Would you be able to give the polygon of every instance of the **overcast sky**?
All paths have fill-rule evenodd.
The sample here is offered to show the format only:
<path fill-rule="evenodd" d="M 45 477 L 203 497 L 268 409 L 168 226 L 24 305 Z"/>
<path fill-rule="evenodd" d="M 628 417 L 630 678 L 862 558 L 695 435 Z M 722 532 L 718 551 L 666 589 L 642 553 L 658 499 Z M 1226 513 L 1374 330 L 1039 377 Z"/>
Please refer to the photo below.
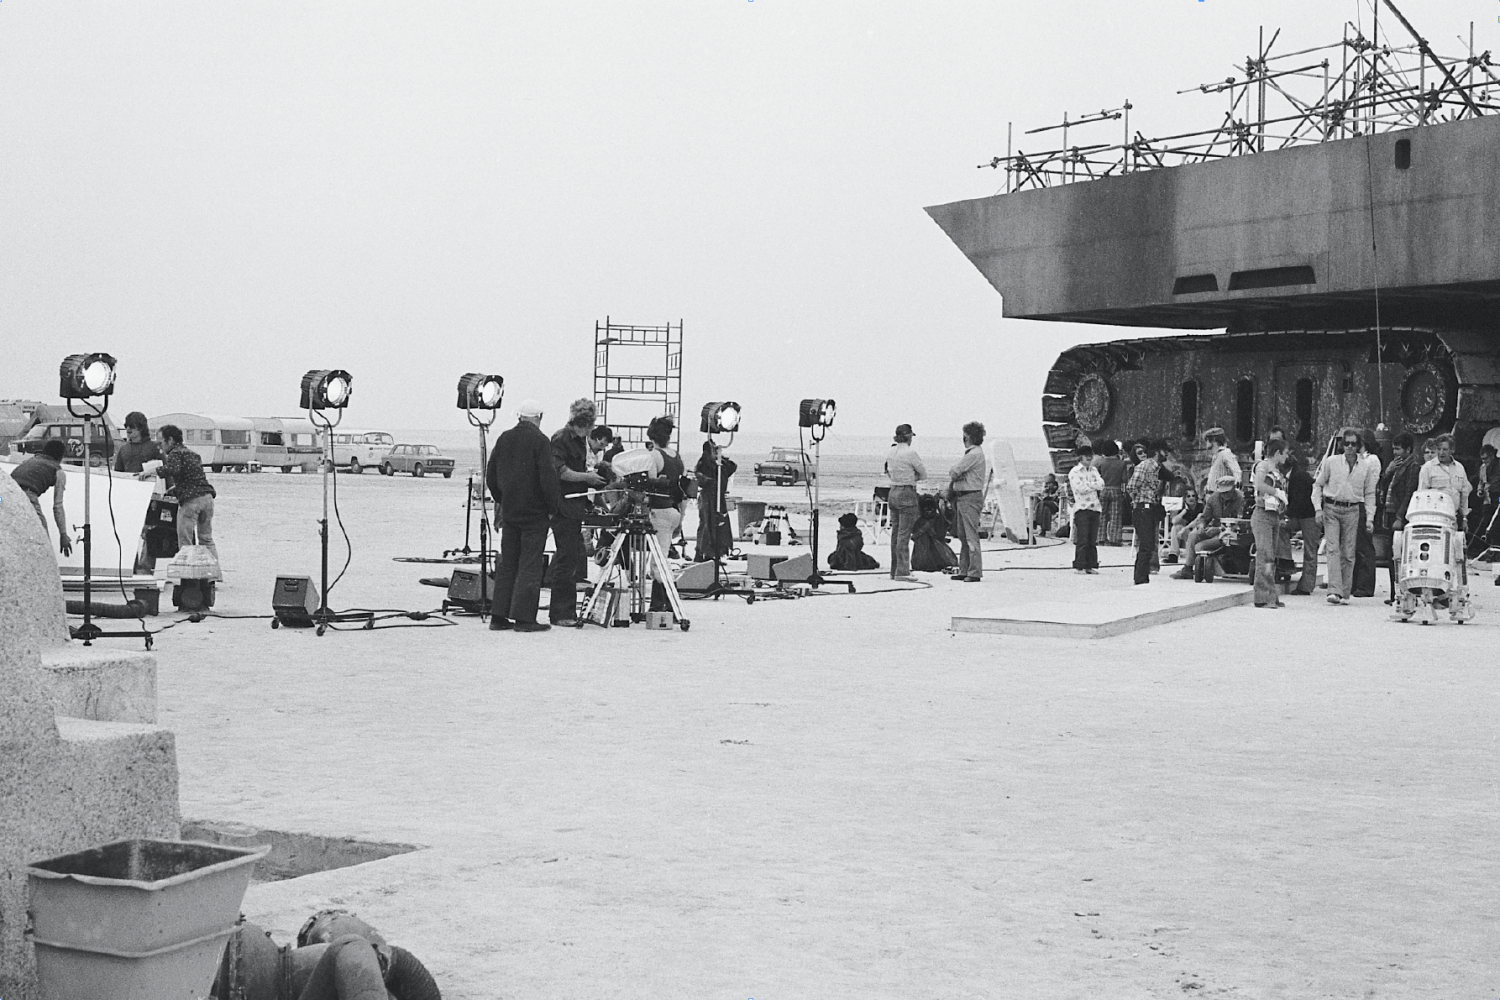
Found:
<path fill-rule="evenodd" d="M 1224 102 L 1174 91 L 1227 76 L 1254 48 L 1258 25 L 1283 28 L 1282 51 L 1337 39 L 1344 19 L 1369 18 L 1366 0 L 980 2 L 797 0 L 569 3 L 439 2 L 100 2 L 0 0 L 0 397 L 52 398 L 63 354 L 104 349 L 120 357 L 118 408 L 262 415 L 294 412 L 301 373 L 311 367 L 345 367 L 355 376 L 351 425 L 440 428 L 462 423 L 452 403 L 457 375 L 472 369 L 506 376 L 508 416 L 523 397 L 542 399 L 552 426 L 570 399 L 590 394 L 594 321 L 685 322 L 685 409 L 727 397 L 744 403 L 746 430 L 792 429 L 800 396 L 834 396 L 841 406 L 836 432 L 886 434 L 897 421 L 944 431 L 976 416 L 1002 435 L 1040 435 L 1040 386 L 1055 355 L 1076 342 L 1120 335 L 1115 329 L 1001 320 L 1001 300 L 921 209 L 927 205 L 994 194 L 1004 177 L 975 166 L 1004 151 L 1007 120 L 1019 131 L 1132 100 L 1132 124 L 1149 136 L 1213 125 Z M 1496 0 L 1405 0 L 1400 5 L 1442 52 L 1477 20 L 1477 47 L 1500 49 Z"/>

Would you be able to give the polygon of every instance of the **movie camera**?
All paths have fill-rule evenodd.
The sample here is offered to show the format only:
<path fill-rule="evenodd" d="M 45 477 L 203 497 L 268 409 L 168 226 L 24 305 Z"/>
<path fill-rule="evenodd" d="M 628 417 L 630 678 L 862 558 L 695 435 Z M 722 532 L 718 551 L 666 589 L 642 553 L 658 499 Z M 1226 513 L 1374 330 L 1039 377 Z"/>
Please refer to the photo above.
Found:
<path fill-rule="evenodd" d="M 672 497 L 673 484 L 660 479 L 657 463 L 660 456 L 648 449 L 636 449 L 616 455 L 611 464 L 620 484 L 589 492 L 597 499 L 603 499 L 609 508 L 586 517 L 584 522 L 616 532 L 604 564 L 604 571 L 586 606 L 582 620 L 624 624 L 649 621 L 653 584 L 661 589 L 670 607 L 672 617 L 684 632 L 691 624 L 685 616 L 672 572 L 658 542 L 651 514 L 652 496 Z M 617 602 L 622 606 L 612 611 L 610 604 Z"/>

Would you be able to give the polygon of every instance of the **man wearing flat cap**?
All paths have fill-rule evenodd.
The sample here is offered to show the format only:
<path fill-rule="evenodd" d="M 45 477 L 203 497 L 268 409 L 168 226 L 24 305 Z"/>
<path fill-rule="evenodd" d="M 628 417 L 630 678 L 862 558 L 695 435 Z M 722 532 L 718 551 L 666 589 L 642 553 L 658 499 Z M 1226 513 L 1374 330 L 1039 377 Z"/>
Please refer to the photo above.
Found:
<path fill-rule="evenodd" d="M 1214 451 L 1205 485 L 1205 498 L 1219 496 L 1220 517 L 1239 518 L 1243 510 L 1243 495 L 1240 491 L 1242 472 L 1234 453 L 1227 445 L 1227 434 L 1223 428 L 1213 427 L 1205 431 L 1203 435 L 1205 441 Z"/>
<path fill-rule="evenodd" d="M 551 626 L 537 621 L 543 570 L 543 556 L 550 519 L 558 512 L 561 488 L 553 466 L 550 439 L 539 427 L 543 411 L 537 400 L 525 400 L 519 405 L 517 425 L 499 435 L 491 452 L 486 471 L 486 483 L 497 506 L 501 523 L 501 542 L 490 625 L 491 630 L 544 631 Z"/>

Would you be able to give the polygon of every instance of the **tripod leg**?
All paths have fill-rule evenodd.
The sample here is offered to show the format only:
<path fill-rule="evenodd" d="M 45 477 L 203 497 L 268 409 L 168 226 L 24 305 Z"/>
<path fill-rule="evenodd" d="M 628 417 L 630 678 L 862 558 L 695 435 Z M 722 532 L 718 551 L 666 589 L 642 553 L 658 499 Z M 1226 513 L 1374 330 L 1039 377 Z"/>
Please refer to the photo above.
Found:
<path fill-rule="evenodd" d="M 674 581 L 671 576 L 666 560 L 655 538 L 648 535 L 646 540 L 648 544 L 648 552 L 653 570 L 659 574 L 658 578 L 666 593 L 675 618 L 680 621 L 684 618 L 682 604 Z"/>
<path fill-rule="evenodd" d="M 626 536 L 622 534 L 617 536 L 610 550 L 607 561 L 601 573 L 600 578 L 592 593 L 584 611 L 583 620 L 587 621 L 591 620 L 597 606 L 607 586 L 611 581 L 618 569 L 616 561 L 621 550 Z"/>

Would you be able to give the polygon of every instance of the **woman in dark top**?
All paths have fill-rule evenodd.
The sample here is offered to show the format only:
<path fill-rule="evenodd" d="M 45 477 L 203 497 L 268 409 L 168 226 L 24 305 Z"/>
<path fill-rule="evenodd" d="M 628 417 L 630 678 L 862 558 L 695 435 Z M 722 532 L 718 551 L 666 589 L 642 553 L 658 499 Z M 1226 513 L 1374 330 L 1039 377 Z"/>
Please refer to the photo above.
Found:
<path fill-rule="evenodd" d="M 733 536 L 725 508 L 727 491 L 730 480 L 737 470 L 737 464 L 723 454 L 723 447 L 711 441 L 704 441 L 702 456 L 695 467 L 695 476 L 698 484 L 699 524 L 697 539 L 697 561 L 715 561 L 728 555 L 733 545 Z"/>

